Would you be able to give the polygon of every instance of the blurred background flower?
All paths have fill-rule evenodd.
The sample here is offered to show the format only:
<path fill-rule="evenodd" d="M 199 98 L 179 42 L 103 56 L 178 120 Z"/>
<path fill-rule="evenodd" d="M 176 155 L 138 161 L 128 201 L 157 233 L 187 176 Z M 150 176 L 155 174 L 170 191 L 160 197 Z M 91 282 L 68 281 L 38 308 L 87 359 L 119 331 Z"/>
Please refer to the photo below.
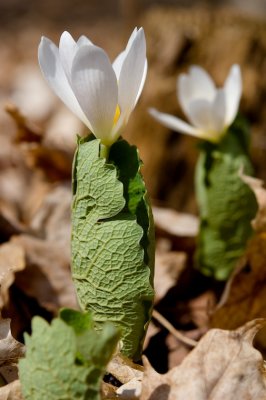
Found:
<path fill-rule="evenodd" d="M 170 129 L 197 137 L 215 143 L 219 142 L 226 132 L 227 128 L 231 125 L 237 115 L 242 89 L 241 71 L 238 65 L 231 66 L 231 68 L 228 76 L 222 88 L 216 88 L 212 79 L 208 73 L 202 68 L 198 66 L 190 66 L 188 74 L 181 74 L 177 79 L 177 98 L 190 124 L 187 123 L 180 119 L 169 114 L 163 113 L 153 108 L 149 109 L 150 114 L 161 123 Z"/>

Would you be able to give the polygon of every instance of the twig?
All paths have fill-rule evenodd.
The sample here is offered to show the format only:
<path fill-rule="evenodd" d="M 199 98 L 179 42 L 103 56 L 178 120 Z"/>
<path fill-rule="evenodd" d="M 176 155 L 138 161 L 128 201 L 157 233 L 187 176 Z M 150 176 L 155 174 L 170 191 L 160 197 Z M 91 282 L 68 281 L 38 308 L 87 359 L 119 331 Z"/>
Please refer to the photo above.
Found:
<path fill-rule="evenodd" d="M 187 337 L 180 332 L 176 329 L 174 327 L 170 322 L 157 311 L 155 310 L 153 310 L 152 314 L 153 318 L 157 320 L 160 324 L 170 332 L 175 338 L 189 346 L 194 347 L 197 345 L 197 341 L 194 340 Z"/>

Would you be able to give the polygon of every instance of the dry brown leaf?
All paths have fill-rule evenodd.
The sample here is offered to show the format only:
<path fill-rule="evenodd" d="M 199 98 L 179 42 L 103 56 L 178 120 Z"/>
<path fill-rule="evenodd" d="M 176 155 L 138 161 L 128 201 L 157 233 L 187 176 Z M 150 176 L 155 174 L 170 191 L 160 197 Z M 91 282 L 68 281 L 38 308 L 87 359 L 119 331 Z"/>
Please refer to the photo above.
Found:
<path fill-rule="evenodd" d="M 0 240 L 1 242 L 5 242 L 9 240 L 11 236 L 16 235 L 17 235 L 24 232 L 25 227 L 24 227 L 12 216 L 12 212 L 10 213 L 8 209 L 9 208 L 4 207 L 7 205 L 2 202 L 0 202 L 0 228 L 1 226 L 0 233 Z"/>
<path fill-rule="evenodd" d="M 21 203 L 22 212 L 21 212 L 23 220 L 27 228 L 27 230 L 21 233 L 27 233 L 30 227 L 32 220 L 36 214 L 42 206 L 42 205 L 45 200 L 46 196 L 48 196 L 52 189 L 51 183 L 46 181 L 42 176 L 35 171 L 31 177 L 30 183 L 27 188 L 27 193 L 25 197 Z M 40 236 L 39 232 L 34 232 L 35 235 Z"/>
<path fill-rule="evenodd" d="M 181 342 L 176 339 L 173 335 L 169 334 L 166 338 L 165 342 L 168 350 L 168 368 L 171 369 L 176 366 L 180 364 L 183 360 L 189 353 L 191 351 L 191 347 L 185 345 Z"/>
<path fill-rule="evenodd" d="M 41 141 L 43 136 L 43 132 L 35 125 L 31 122 L 27 120 L 27 119 L 21 112 L 17 106 L 13 104 L 7 104 L 6 106 L 6 110 L 13 119 L 16 124 L 17 129 L 15 141 L 17 142 L 21 142 L 25 141 L 30 142 L 39 142 Z"/>
<path fill-rule="evenodd" d="M 72 194 L 70 184 L 60 184 L 52 188 L 50 192 L 46 194 L 41 205 L 33 217 L 30 225 L 31 229 L 41 237 L 65 247 L 66 253 L 70 255 L 71 217 L 71 210 Z"/>
<path fill-rule="evenodd" d="M 25 352 L 25 346 L 14 339 L 11 333 L 10 326 L 10 319 L 0 319 L 0 376 L 4 382 L 9 383 L 17 379 L 18 375 L 18 370 L 17 365 L 20 358 L 24 356 Z"/>
<path fill-rule="evenodd" d="M 141 391 L 141 382 L 143 375 L 143 367 L 137 364 L 135 364 L 130 360 L 120 354 L 116 354 L 110 362 L 107 367 L 107 371 L 112 374 L 115 378 L 119 380 L 122 384 L 116 391 L 116 393 L 120 399 L 131 400 L 139 398 Z"/>
<path fill-rule="evenodd" d="M 195 239 L 197 235 L 198 231 L 198 226 L 199 222 L 197 218 L 191 214 L 181 213 L 178 212 L 173 209 L 153 206 L 152 209 L 154 218 L 156 235 L 157 239 L 158 250 L 165 250 L 166 248 L 182 252 L 185 252 L 189 254 L 193 253 L 195 246 Z"/>
<path fill-rule="evenodd" d="M 174 368 L 164 375 L 158 374 L 150 365 L 146 358 L 144 362 L 145 369 L 144 373 L 141 400 L 182 400 L 186 399 L 193 400 L 233 400 L 237 399 L 246 400 L 262 400 L 266 398 L 266 382 L 264 364 L 261 354 L 252 346 L 252 342 L 255 335 L 258 331 L 265 323 L 265 319 L 259 319 L 250 322 L 237 330 L 233 331 L 227 331 L 216 329 L 212 329 L 202 338 L 197 346 L 184 360 L 180 366 Z"/>
<path fill-rule="evenodd" d="M 27 265 L 23 273 L 17 273 L 15 283 L 18 288 L 28 296 L 33 298 L 44 308 L 56 314 L 59 308 L 64 307 L 77 308 L 76 294 L 71 276 L 69 262 L 69 249 L 53 241 L 47 241 L 35 238 L 28 235 L 22 235 L 13 238 L 12 243 L 23 247 L 26 253 Z"/>
<path fill-rule="evenodd" d="M 23 114 L 30 116 L 30 118 L 36 121 L 45 120 L 53 113 L 57 103 L 57 100 L 41 75 L 36 60 L 31 60 L 27 59 L 22 63 L 17 63 L 12 78 L 12 90 L 11 101 L 17 105 Z"/>
<path fill-rule="evenodd" d="M 211 326 L 226 329 L 234 329 L 252 319 L 261 317 L 266 318 L 266 311 L 265 307 L 266 301 L 266 270 L 265 266 L 266 262 L 266 233 L 260 233 L 251 239 L 248 245 L 245 256 L 242 258 L 241 263 L 227 284 L 225 291 L 221 300 L 211 319 Z M 262 345 L 266 347 L 266 341 L 264 337 Z"/>
<path fill-rule="evenodd" d="M 103 381 L 101 385 L 101 396 L 102 400 L 106 399 L 107 400 L 114 399 L 116 398 L 117 400 L 116 390 L 115 386 L 114 386 Z"/>
<path fill-rule="evenodd" d="M 73 155 L 63 150 L 52 147 L 42 143 L 24 143 L 22 146 L 23 154 L 24 152 L 26 162 L 29 167 L 32 168 L 41 170 L 47 179 L 53 182 L 63 180 L 70 179 L 72 166 Z"/>
<path fill-rule="evenodd" d="M 9 296 L 9 289 L 15 279 L 15 273 L 24 269 L 25 267 L 25 253 L 23 248 L 21 245 L 9 242 L 0 246 L 0 285 L 1 289 L 0 294 L 0 309 L 2 309 L 4 305 L 8 304 Z"/>
<path fill-rule="evenodd" d="M 141 380 L 136 378 L 133 378 L 133 379 L 121 386 L 116 390 L 116 394 L 117 394 L 119 399 L 124 400 L 136 400 L 140 398 L 142 387 Z"/>
<path fill-rule="evenodd" d="M 17 225 L 21 224 L 21 218 L 23 214 L 24 202 L 27 201 L 27 197 L 32 183 L 32 172 L 26 167 L 21 155 L 16 148 L 10 146 L 9 151 L 7 151 L 5 155 L 6 159 L 4 161 L 0 154 L 1 161 L 0 176 L 0 199 L 1 213 Z M 0 152 L 1 154 L 1 140 L 0 142 Z"/>
<path fill-rule="evenodd" d="M 143 369 L 140 365 L 136 364 L 135 365 L 132 361 L 125 357 L 120 354 L 118 354 L 114 356 L 110 362 L 107 367 L 107 371 L 110 373 L 123 384 L 127 383 L 133 379 L 141 379 L 143 374 Z"/>
<path fill-rule="evenodd" d="M 42 170 L 45 175 L 49 180 L 54 181 L 62 180 L 70 178 L 73 154 L 73 150 L 69 152 L 61 148 L 56 148 L 55 146 L 45 142 L 44 133 L 36 126 L 24 116 L 16 106 L 10 104 L 6 106 L 6 110 L 15 121 L 17 129 L 15 141 L 22 144 L 21 145 L 20 149 L 24 155 L 28 167 Z"/>
<path fill-rule="evenodd" d="M 45 142 L 49 147 L 53 147 L 67 152 L 68 153 L 74 154 L 75 149 L 77 144 L 77 139 L 76 134 L 82 135 L 82 134 L 85 129 L 85 127 L 81 121 L 64 106 L 66 105 L 60 103 L 59 108 L 58 106 L 57 111 L 48 122 L 46 127 Z"/>
<path fill-rule="evenodd" d="M 187 258 L 186 253 L 182 252 L 169 252 L 163 253 L 157 252 L 155 259 L 155 269 L 154 284 L 156 296 L 155 297 L 155 303 L 159 302 L 166 294 L 171 287 L 175 286 L 181 273 L 183 272 L 186 266 Z"/>
<path fill-rule="evenodd" d="M 182 213 L 178 213 L 178 212 L 172 209 L 167 208 L 153 207 L 153 214 L 156 227 L 174 236 L 189 237 L 194 237 L 198 234 L 199 223 L 198 219 L 194 216 L 189 214 Z"/>
<path fill-rule="evenodd" d="M 240 175 L 242 180 L 252 189 L 256 197 L 258 205 L 258 211 L 255 218 L 252 222 L 252 225 L 255 231 L 259 232 L 264 231 L 265 233 L 266 229 L 266 190 L 263 188 L 264 182 L 261 180 L 250 176 L 244 175 L 242 171 L 240 171 Z"/>
<path fill-rule="evenodd" d="M 22 394 L 21 391 L 21 385 L 19 380 L 16 380 L 0 388 L 0 399 L 3 400 L 23 400 Z"/>

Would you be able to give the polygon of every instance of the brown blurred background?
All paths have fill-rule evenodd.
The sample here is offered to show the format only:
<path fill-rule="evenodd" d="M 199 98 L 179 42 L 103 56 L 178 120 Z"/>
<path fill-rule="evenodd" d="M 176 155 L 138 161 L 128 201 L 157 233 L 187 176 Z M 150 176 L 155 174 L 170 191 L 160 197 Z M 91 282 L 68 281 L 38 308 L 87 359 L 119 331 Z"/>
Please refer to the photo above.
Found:
<path fill-rule="evenodd" d="M 143 172 L 153 201 L 157 204 L 195 213 L 196 209 L 193 190 L 193 173 L 197 155 L 197 140 L 168 130 L 153 121 L 146 111 L 152 105 L 163 111 L 184 117 L 177 102 L 175 90 L 177 77 L 180 72 L 186 71 L 191 64 L 199 64 L 208 70 L 218 85 L 222 85 L 232 63 L 239 63 L 243 74 L 244 88 L 240 111 L 249 119 L 252 135 L 251 150 L 257 176 L 266 180 L 266 2 L 262 0 L 238 0 L 216 1 L 206 0 L 154 1 L 150 0 L 84 1 L 80 0 L 42 1 L 0 0 L 0 64 L 0 190 L 1 206 L 16 214 L 22 222 L 30 219 L 41 200 L 31 194 L 32 176 L 31 172 L 34 167 L 39 167 L 39 175 L 46 186 L 58 179 L 70 180 L 70 163 L 75 147 L 75 133 L 85 132 L 84 127 L 55 96 L 45 83 L 39 70 L 37 58 L 37 48 L 41 35 L 47 36 L 57 43 L 63 30 L 67 30 L 76 38 L 83 33 L 107 51 L 112 60 L 125 45 L 128 37 L 135 25 L 144 27 L 146 33 L 149 65 L 148 77 L 140 101 L 129 122 L 124 135 L 131 143 L 138 145 L 144 164 Z M 32 138 L 26 135 L 18 137 L 16 125 L 4 109 L 7 103 L 15 104 L 39 133 Z M 44 154 L 40 147 L 40 141 L 46 149 Z M 57 166 L 61 172 L 57 174 Z M 40 186 L 39 191 L 45 190 Z"/>

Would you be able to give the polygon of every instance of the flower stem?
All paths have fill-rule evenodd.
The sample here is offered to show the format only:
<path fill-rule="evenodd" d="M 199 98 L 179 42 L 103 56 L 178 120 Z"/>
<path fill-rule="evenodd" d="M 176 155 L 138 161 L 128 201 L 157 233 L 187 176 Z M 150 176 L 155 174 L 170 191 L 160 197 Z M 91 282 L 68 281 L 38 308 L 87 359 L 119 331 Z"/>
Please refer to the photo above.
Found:
<path fill-rule="evenodd" d="M 105 145 L 101 143 L 100 146 L 100 156 L 101 158 L 105 158 L 107 162 L 109 155 L 110 147 Z"/>

